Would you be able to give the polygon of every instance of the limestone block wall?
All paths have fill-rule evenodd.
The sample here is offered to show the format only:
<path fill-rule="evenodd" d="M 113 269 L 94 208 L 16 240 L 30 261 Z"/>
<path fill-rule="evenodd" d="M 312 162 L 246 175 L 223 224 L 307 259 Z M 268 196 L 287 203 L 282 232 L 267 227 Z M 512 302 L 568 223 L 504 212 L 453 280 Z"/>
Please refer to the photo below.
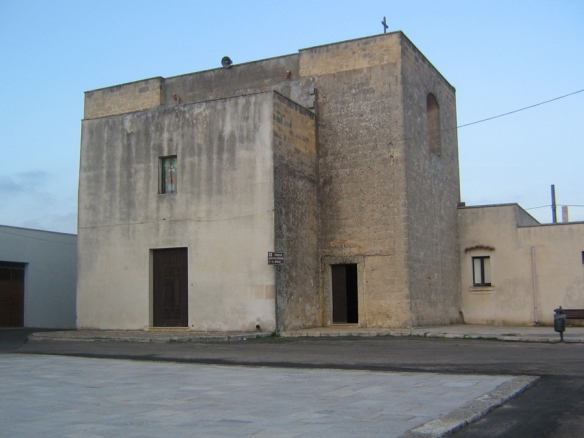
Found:
<path fill-rule="evenodd" d="M 307 108 L 313 108 L 314 98 L 311 94 L 310 83 L 300 78 L 299 71 L 299 54 L 294 54 L 234 65 L 229 68 L 219 68 L 167 78 L 158 77 L 86 92 L 85 97 L 85 118 L 87 119 L 138 111 L 159 106 L 173 106 L 207 101 L 258 93 L 273 90 L 299 103 Z"/>
<path fill-rule="evenodd" d="M 162 91 L 164 79 L 159 77 L 143 80 L 110 87 L 86 92 L 85 95 L 84 118 L 88 119 L 126 113 L 156 107 L 162 104 Z"/>
<path fill-rule="evenodd" d="M 289 330 L 322 325 L 321 303 L 318 285 L 319 279 L 318 224 L 318 204 L 317 199 L 318 169 L 314 114 L 297 104 L 274 92 L 273 128 L 274 148 L 274 205 L 275 251 L 284 253 L 285 265 L 275 266 L 276 278 L 278 324 L 280 330 Z"/>
<path fill-rule="evenodd" d="M 319 149 L 319 174 L 321 285 L 324 325 L 332 322 L 330 264 L 356 263 L 358 271 L 359 306 L 359 325 L 370 327 L 406 327 L 410 325 L 410 313 L 407 268 L 405 148 L 399 140 L 403 134 L 401 78 L 400 33 L 381 36 L 300 50 L 300 75 L 311 79 L 316 91 L 317 133 Z"/>
<path fill-rule="evenodd" d="M 255 330 L 256 323 L 266 330 L 275 330 L 275 281 L 273 267 L 267 266 L 267 252 L 274 249 L 274 177 L 272 139 L 273 98 L 271 92 L 203 103 L 159 107 L 149 110 L 83 121 L 79 197 L 79 266 L 77 312 L 79 327 L 118 329 L 141 329 L 152 324 L 152 249 L 188 247 L 188 325 L 193 330 Z M 158 194 L 159 158 L 177 155 L 177 193 Z"/>
<path fill-rule="evenodd" d="M 401 141 L 406 150 L 408 267 L 413 326 L 460 323 L 460 282 L 457 221 L 457 205 L 460 200 L 455 90 L 406 37 L 401 34 L 402 46 L 403 101 L 404 135 Z M 429 133 L 428 94 L 432 94 L 438 102 L 439 114 L 439 138 L 440 150 L 431 150 Z"/>

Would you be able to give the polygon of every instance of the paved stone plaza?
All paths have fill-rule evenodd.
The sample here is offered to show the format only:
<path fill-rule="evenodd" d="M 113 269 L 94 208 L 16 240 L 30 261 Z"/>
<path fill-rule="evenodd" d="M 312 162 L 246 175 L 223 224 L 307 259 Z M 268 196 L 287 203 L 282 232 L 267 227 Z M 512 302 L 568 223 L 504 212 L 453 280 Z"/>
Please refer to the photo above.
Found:
<path fill-rule="evenodd" d="M 227 437 L 231 436 L 280 437 L 397 437 L 414 428 L 463 407 L 468 402 L 489 398 L 483 395 L 514 381 L 512 376 L 448 375 L 424 373 L 403 373 L 315 369 L 298 369 L 207 365 L 11 354 L 0 355 L 0 436 L 5 437 L 114 437 Z"/>

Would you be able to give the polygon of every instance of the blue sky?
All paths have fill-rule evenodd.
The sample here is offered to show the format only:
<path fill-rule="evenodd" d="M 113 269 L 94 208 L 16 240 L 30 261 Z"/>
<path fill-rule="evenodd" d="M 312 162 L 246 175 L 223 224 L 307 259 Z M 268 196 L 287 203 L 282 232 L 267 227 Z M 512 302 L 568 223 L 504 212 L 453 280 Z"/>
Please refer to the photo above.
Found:
<path fill-rule="evenodd" d="M 143 1 L 117 0 L 57 1 L 0 0 L 0 96 L 0 224 L 75 233 L 80 136 L 84 91 L 155 76 L 166 77 L 219 67 L 222 56 L 229 55 L 236 64 L 295 52 L 302 48 L 382 33 L 381 19 L 386 15 L 389 30 L 402 30 L 457 89 L 458 123 L 462 125 L 584 89 L 584 2 L 577 0 L 492 0 L 306 1 Z M 525 208 L 550 205 L 550 184 L 555 184 L 559 204 L 584 205 L 584 140 L 584 92 L 548 104 L 459 130 L 461 199 L 469 205 L 518 202 Z M 540 222 L 551 222 L 550 207 L 529 210 Z M 570 220 L 584 220 L 584 207 L 570 207 Z"/>

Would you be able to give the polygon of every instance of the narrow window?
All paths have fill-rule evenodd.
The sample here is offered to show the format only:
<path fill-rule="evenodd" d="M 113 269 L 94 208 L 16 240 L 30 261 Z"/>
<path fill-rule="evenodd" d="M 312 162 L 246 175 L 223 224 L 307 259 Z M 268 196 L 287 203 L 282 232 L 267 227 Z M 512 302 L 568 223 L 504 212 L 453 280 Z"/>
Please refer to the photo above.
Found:
<path fill-rule="evenodd" d="M 160 170 L 160 176 L 159 193 L 164 194 L 173 193 L 177 192 L 177 156 L 170 156 L 168 157 L 161 157 L 159 166 Z"/>
<path fill-rule="evenodd" d="M 490 256 L 484 256 L 482 257 L 472 257 L 473 275 L 473 286 L 491 286 L 491 279 Z"/>
<path fill-rule="evenodd" d="M 428 139 L 429 149 L 434 153 L 439 156 L 441 155 L 441 138 L 439 106 L 436 97 L 431 93 L 427 95 L 427 105 Z"/>

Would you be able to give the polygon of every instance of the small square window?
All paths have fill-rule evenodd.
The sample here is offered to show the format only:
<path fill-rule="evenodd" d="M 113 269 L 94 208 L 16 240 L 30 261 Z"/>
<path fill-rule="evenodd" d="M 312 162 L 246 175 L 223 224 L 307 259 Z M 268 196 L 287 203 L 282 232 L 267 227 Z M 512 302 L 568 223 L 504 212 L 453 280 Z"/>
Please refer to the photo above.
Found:
<path fill-rule="evenodd" d="M 161 157 L 159 165 L 160 180 L 159 185 L 159 194 L 177 193 L 177 156 L 170 156 L 168 157 Z"/>
<path fill-rule="evenodd" d="M 491 277 L 490 256 L 483 256 L 481 257 L 472 257 L 473 279 L 473 286 L 491 286 Z"/>

